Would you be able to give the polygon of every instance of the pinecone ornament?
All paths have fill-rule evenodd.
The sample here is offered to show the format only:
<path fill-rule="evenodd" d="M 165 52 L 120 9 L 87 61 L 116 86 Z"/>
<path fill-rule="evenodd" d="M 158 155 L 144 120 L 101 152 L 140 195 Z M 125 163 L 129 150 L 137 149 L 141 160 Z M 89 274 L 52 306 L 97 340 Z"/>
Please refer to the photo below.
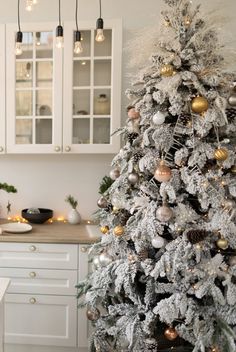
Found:
<path fill-rule="evenodd" d="M 149 338 L 145 340 L 145 352 L 157 352 L 158 350 L 158 345 L 157 341 L 153 338 Z"/>
<path fill-rule="evenodd" d="M 196 244 L 204 240 L 209 234 L 206 230 L 194 229 L 190 230 L 189 230 L 186 235 L 190 243 L 195 244 Z"/>
<path fill-rule="evenodd" d="M 139 260 L 142 261 L 148 258 L 149 254 L 147 249 L 145 249 L 141 250 L 138 254 L 139 255 L 137 255 Z"/>
<path fill-rule="evenodd" d="M 183 113 L 179 116 L 180 118 L 180 122 L 181 120 L 182 124 L 186 126 L 187 125 L 191 122 L 191 115 L 187 113 Z"/>
<path fill-rule="evenodd" d="M 133 156 L 133 161 L 135 162 L 139 162 L 139 161 L 143 156 L 144 155 L 140 152 L 136 152 Z"/>
<path fill-rule="evenodd" d="M 135 132 L 131 132 L 133 133 L 128 133 L 127 138 L 128 141 L 132 144 L 134 140 L 138 137 L 139 134 Z"/>
<path fill-rule="evenodd" d="M 108 212 L 111 212 L 113 209 L 113 207 L 111 203 L 110 202 L 104 210 Z"/>
<path fill-rule="evenodd" d="M 233 120 L 236 116 L 236 109 L 232 108 L 228 108 L 227 110 L 226 108 L 226 114 L 229 120 Z"/>
<path fill-rule="evenodd" d="M 124 209 L 121 211 L 120 218 L 120 224 L 123 226 L 126 224 L 130 216 L 130 214 L 128 210 Z"/>

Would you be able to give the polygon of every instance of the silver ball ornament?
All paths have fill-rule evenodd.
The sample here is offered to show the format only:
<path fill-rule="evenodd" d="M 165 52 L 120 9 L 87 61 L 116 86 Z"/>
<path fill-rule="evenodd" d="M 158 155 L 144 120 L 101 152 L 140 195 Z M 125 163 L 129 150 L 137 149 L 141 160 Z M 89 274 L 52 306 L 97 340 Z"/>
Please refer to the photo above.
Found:
<path fill-rule="evenodd" d="M 87 314 L 87 319 L 91 321 L 95 321 L 99 319 L 100 315 L 100 311 L 96 308 L 97 309 L 87 309 L 86 316 Z"/>
<path fill-rule="evenodd" d="M 99 262 L 102 267 L 104 267 L 110 264 L 113 260 L 113 258 L 108 254 L 104 252 L 105 253 L 101 253 L 99 257 Z"/>
<path fill-rule="evenodd" d="M 107 199 L 106 198 L 102 196 L 102 197 L 99 198 L 97 202 L 97 204 L 99 208 L 106 208 L 108 205 Z"/>
<path fill-rule="evenodd" d="M 164 123 L 165 121 L 166 114 L 160 111 L 158 111 L 153 117 L 152 119 L 154 124 L 156 125 L 160 125 Z"/>
<path fill-rule="evenodd" d="M 173 212 L 171 208 L 164 204 L 165 205 L 163 205 L 157 209 L 156 215 L 158 220 L 162 222 L 168 222 L 173 216 Z"/>
<path fill-rule="evenodd" d="M 236 93 L 232 93 L 228 99 L 228 103 L 232 106 L 236 106 Z"/>
<path fill-rule="evenodd" d="M 153 238 L 151 244 L 152 242 L 152 245 L 153 247 L 158 249 L 163 247 L 165 245 L 165 241 L 162 237 L 158 236 L 157 236 Z"/>
<path fill-rule="evenodd" d="M 95 270 L 100 268 L 101 267 L 100 262 L 100 260 L 98 256 L 95 256 L 93 259 L 93 266 Z"/>
<path fill-rule="evenodd" d="M 137 173 L 133 172 L 128 175 L 128 180 L 130 184 L 135 185 L 139 180 L 139 175 Z"/>
<path fill-rule="evenodd" d="M 110 171 L 110 178 L 113 180 L 117 180 L 115 179 L 119 178 L 120 174 L 120 170 L 117 168 L 116 168 Z"/>

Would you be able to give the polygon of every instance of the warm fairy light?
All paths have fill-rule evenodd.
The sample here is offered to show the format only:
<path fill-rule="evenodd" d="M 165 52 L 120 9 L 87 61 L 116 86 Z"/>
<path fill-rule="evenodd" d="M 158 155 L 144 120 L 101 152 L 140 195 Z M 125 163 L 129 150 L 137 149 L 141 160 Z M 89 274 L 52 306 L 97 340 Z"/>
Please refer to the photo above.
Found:
<path fill-rule="evenodd" d="M 61 222 L 65 220 L 66 219 L 62 216 L 58 217 L 57 216 L 57 221 Z"/>
<path fill-rule="evenodd" d="M 91 221 L 89 220 L 87 220 L 87 224 L 91 224 Z"/>

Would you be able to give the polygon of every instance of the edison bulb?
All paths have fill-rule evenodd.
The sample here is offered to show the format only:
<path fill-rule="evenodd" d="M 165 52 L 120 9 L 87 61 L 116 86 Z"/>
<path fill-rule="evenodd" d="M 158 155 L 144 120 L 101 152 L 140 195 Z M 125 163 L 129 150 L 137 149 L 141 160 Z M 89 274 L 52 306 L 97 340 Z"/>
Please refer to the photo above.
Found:
<path fill-rule="evenodd" d="M 26 11 L 27 11 L 31 12 L 33 8 L 33 1 L 31 0 L 26 0 L 26 8 L 25 6 Z"/>
<path fill-rule="evenodd" d="M 103 29 L 99 28 L 98 27 L 97 32 L 95 39 L 97 42 L 103 42 L 105 39 L 104 32 L 103 34 Z"/>
<path fill-rule="evenodd" d="M 23 51 L 22 48 L 22 43 L 20 42 L 16 42 L 15 47 L 15 55 L 17 56 L 21 55 Z"/>
<path fill-rule="evenodd" d="M 56 47 L 59 49 L 63 48 L 64 44 L 64 40 L 63 36 L 56 36 Z"/>
<path fill-rule="evenodd" d="M 74 52 L 75 54 L 79 54 L 83 52 L 83 48 L 81 42 L 82 41 L 76 41 L 74 44 Z"/>

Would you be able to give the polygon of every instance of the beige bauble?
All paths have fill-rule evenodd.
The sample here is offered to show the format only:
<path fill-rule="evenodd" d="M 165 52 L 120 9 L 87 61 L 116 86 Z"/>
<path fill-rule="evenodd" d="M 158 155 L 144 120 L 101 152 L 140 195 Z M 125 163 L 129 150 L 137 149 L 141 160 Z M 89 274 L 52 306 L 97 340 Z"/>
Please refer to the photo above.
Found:
<path fill-rule="evenodd" d="M 169 77 L 173 75 L 174 73 L 174 69 L 173 65 L 169 64 L 166 64 L 161 67 L 161 71 L 160 72 L 163 77 Z"/>
<path fill-rule="evenodd" d="M 236 165 L 233 165 L 230 170 L 230 171 L 232 174 L 236 174 Z"/>
<path fill-rule="evenodd" d="M 225 148 L 217 148 L 214 153 L 214 156 L 216 160 L 221 161 L 225 161 L 228 157 L 229 153 L 228 155 L 228 150 Z"/>
<path fill-rule="evenodd" d="M 172 172 L 170 168 L 166 165 L 164 160 L 162 160 L 155 171 L 154 176 L 155 179 L 160 182 L 167 182 L 171 179 L 172 175 Z"/>
<path fill-rule="evenodd" d="M 231 256 L 229 260 L 230 267 L 231 266 L 235 266 L 236 264 L 236 256 Z"/>
<path fill-rule="evenodd" d="M 120 174 L 120 169 L 118 168 L 114 168 L 116 169 L 112 169 L 110 172 L 110 178 L 113 180 L 117 180 L 115 179 L 119 178 Z"/>
<path fill-rule="evenodd" d="M 157 209 L 156 215 L 158 220 L 162 222 L 168 222 L 173 216 L 173 212 L 171 208 L 164 204 L 162 206 Z"/>
<path fill-rule="evenodd" d="M 202 97 L 197 97 L 192 100 L 191 105 L 192 111 L 196 113 L 201 114 L 208 110 L 209 106 L 209 104 L 206 98 Z"/>
<path fill-rule="evenodd" d="M 99 319 L 100 315 L 100 311 L 97 309 L 87 309 L 86 314 L 87 315 L 87 319 L 91 321 L 95 321 Z"/>
<path fill-rule="evenodd" d="M 229 244 L 228 245 L 228 241 L 226 239 L 223 238 L 219 239 L 216 243 L 218 248 L 222 249 L 223 250 L 227 249 Z"/>
<path fill-rule="evenodd" d="M 109 227 L 107 226 L 102 226 L 100 229 L 101 233 L 103 234 L 107 234 L 109 230 Z"/>
<path fill-rule="evenodd" d="M 236 93 L 234 93 L 236 92 L 232 93 L 228 99 L 228 103 L 232 106 L 236 106 Z"/>
<path fill-rule="evenodd" d="M 138 119 L 140 118 L 140 114 L 139 112 L 134 109 L 136 108 L 130 108 L 128 112 L 128 117 L 131 119 Z"/>
<path fill-rule="evenodd" d="M 164 334 L 167 340 L 168 339 L 170 341 L 171 341 L 175 340 L 178 336 L 178 335 L 177 331 L 173 328 L 170 327 L 166 329 L 164 333 Z"/>
<path fill-rule="evenodd" d="M 120 225 L 119 225 L 115 227 L 113 231 L 114 235 L 118 237 L 122 236 L 124 233 L 124 227 Z"/>

